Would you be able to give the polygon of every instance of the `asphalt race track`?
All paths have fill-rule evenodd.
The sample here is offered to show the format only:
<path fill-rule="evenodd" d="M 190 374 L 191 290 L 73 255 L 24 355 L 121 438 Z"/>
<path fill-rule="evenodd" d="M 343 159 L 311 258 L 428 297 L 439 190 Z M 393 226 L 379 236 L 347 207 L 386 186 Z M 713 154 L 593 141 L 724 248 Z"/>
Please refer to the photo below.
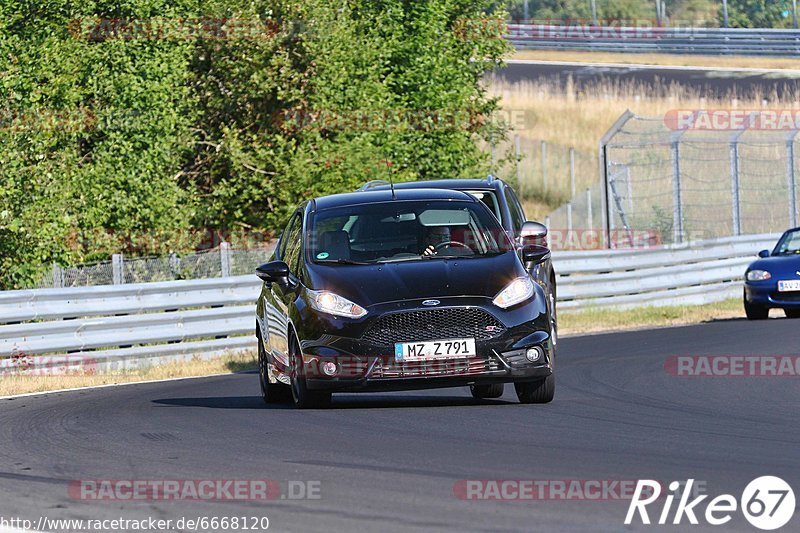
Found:
<path fill-rule="evenodd" d="M 664 370 L 665 358 L 674 355 L 800 355 L 800 320 L 779 319 L 760 322 L 729 320 L 696 326 L 562 339 L 557 363 L 558 383 L 555 403 L 543 406 L 518 405 L 510 385 L 501 401 L 473 402 L 465 389 L 334 397 L 335 409 L 303 412 L 288 407 L 268 408 L 261 402 L 255 373 L 0 400 L 0 515 L 8 517 L 173 519 L 204 516 L 269 516 L 272 531 L 402 530 L 557 531 L 602 531 L 647 530 L 654 526 L 623 526 L 628 501 L 464 501 L 453 494 L 458 480 L 637 480 L 702 480 L 711 497 L 728 492 L 738 498 L 749 481 L 764 474 L 780 476 L 796 489 L 800 486 L 800 377 L 675 377 Z M 259 502 L 121 501 L 78 501 L 67 494 L 70 479 L 255 479 L 320 481 L 320 499 Z M 738 511 L 724 527 L 698 526 L 692 531 L 756 531 Z M 800 513 L 785 528 L 798 531 Z M 660 531 L 687 530 L 685 518 L 682 527 L 660 527 Z M 650 513 L 654 521 L 661 512 L 661 504 Z"/>
<path fill-rule="evenodd" d="M 628 65 L 596 65 L 583 63 L 520 61 L 509 60 L 506 68 L 496 71 L 494 75 L 499 79 L 511 82 L 527 81 L 551 83 L 563 89 L 568 79 L 572 78 L 576 92 L 603 80 L 619 83 L 639 83 L 649 86 L 667 86 L 674 84 L 691 89 L 708 98 L 725 98 L 734 95 L 743 98 L 756 94 L 772 99 L 773 91 L 781 97 L 797 96 L 800 89 L 800 70 L 790 71 L 747 69 L 684 67 L 659 67 Z"/>

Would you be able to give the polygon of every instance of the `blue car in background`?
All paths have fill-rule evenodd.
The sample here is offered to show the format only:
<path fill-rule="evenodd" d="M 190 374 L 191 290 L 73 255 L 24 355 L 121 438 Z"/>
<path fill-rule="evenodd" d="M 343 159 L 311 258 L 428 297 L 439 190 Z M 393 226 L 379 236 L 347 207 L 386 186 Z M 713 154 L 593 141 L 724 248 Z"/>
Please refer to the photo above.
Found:
<path fill-rule="evenodd" d="M 747 318 L 751 320 L 767 319 L 770 308 L 782 308 L 788 318 L 800 318 L 800 227 L 785 231 L 772 252 L 765 250 L 759 252 L 759 259 L 750 264 L 745 274 L 744 305 Z"/>

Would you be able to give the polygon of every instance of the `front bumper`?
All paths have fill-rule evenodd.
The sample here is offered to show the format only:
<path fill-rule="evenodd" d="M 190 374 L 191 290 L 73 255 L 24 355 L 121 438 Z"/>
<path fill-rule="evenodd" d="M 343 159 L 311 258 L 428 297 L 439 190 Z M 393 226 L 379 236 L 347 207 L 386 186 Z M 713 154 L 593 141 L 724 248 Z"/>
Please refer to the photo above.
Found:
<path fill-rule="evenodd" d="M 395 360 L 393 344 L 376 344 L 364 340 L 363 332 L 369 329 L 369 322 L 356 329 L 363 334 L 358 337 L 330 334 L 337 331 L 334 324 L 324 328 L 325 334 L 319 335 L 312 340 L 301 334 L 301 344 L 304 360 L 304 375 L 308 389 L 346 392 L 404 390 L 537 380 L 549 376 L 553 371 L 554 355 L 548 317 L 543 295 L 535 298 L 510 310 L 499 309 L 486 299 L 472 298 L 458 298 L 443 300 L 439 310 L 478 308 L 490 314 L 504 326 L 503 332 L 489 339 L 476 339 L 476 356 L 399 363 Z M 375 318 L 387 313 L 398 313 L 423 310 L 402 302 L 398 304 L 386 304 L 380 309 L 370 309 Z M 525 357 L 526 349 L 540 346 L 542 354 L 537 361 L 531 362 Z M 325 374 L 325 362 L 337 365 L 335 375 Z M 338 330 L 352 334 L 354 329 L 342 327 Z M 408 342 L 416 340 L 408 337 L 397 342 Z"/>
<path fill-rule="evenodd" d="M 777 283 L 774 279 L 760 282 L 746 282 L 744 296 L 748 304 L 770 308 L 791 309 L 800 309 L 800 292 L 778 292 L 777 287 Z"/>

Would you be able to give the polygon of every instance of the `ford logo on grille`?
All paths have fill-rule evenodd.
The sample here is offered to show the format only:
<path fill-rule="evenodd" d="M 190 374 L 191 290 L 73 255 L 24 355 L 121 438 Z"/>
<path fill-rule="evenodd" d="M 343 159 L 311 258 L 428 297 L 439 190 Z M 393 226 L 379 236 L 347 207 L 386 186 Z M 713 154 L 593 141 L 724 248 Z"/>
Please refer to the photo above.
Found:
<path fill-rule="evenodd" d="M 422 305 L 427 306 L 436 306 L 440 304 L 440 301 L 438 300 L 426 300 L 422 302 Z"/>

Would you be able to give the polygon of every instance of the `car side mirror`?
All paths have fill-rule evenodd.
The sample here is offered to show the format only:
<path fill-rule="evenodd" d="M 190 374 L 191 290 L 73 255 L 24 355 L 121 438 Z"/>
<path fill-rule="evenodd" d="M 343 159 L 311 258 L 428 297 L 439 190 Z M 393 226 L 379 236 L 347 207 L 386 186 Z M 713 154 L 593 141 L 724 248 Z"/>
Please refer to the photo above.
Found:
<path fill-rule="evenodd" d="M 770 251 L 768 250 L 763 250 L 759 252 L 758 255 L 761 258 L 766 258 L 770 256 Z"/>
<path fill-rule="evenodd" d="M 290 273 L 289 265 L 282 261 L 272 261 L 261 265 L 256 268 L 256 275 L 262 280 L 268 283 L 278 283 L 280 284 L 287 283 Z"/>
<path fill-rule="evenodd" d="M 547 239 L 548 231 L 546 225 L 536 222 L 530 221 L 526 221 L 522 226 L 520 233 L 520 243 L 523 245 L 536 245 L 546 247 L 547 245 Z"/>
<path fill-rule="evenodd" d="M 522 249 L 522 258 L 525 263 L 540 263 L 550 258 L 551 253 L 549 248 L 543 246 L 530 244 L 524 246 Z"/>

